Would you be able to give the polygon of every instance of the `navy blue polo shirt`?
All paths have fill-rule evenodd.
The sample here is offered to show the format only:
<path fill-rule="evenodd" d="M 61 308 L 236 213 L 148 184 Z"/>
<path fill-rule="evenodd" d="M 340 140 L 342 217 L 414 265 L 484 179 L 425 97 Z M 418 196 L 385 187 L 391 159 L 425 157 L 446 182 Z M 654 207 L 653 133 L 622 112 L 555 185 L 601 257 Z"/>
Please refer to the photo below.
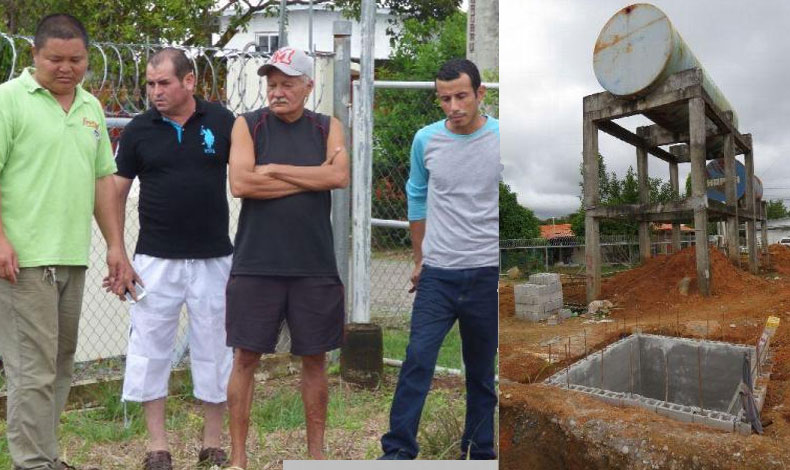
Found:
<path fill-rule="evenodd" d="M 196 98 L 196 112 L 181 126 L 166 118 L 153 108 L 135 117 L 125 128 L 122 134 L 116 160 L 118 175 L 129 179 L 140 178 L 139 212 L 140 232 L 135 253 L 170 259 L 193 259 L 225 256 L 233 253 L 229 235 L 229 214 L 226 185 L 231 131 L 235 120 L 232 113 L 220 105 Z"/>

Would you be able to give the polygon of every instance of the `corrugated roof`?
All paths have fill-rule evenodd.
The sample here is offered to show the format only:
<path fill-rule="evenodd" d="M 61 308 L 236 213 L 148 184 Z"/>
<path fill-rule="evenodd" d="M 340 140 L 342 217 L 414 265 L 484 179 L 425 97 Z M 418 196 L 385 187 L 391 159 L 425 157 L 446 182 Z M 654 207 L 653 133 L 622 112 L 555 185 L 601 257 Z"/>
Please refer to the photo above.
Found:
<path fill-rule="evenodd" d="M 575 235 L 571 228 L 571 224 L 556 224 L 552 225 L 540 225 L 540 237 L 548 240 L 561 237 L 571 237 L 575 236 Z"/>

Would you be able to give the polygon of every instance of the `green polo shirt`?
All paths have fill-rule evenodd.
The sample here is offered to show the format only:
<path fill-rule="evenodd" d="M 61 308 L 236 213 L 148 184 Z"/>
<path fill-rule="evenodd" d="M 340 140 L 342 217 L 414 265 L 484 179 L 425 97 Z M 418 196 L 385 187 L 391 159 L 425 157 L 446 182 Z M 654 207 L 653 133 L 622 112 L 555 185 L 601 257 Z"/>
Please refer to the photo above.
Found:
<path fill-rule="evenodd" d="M 5 233 L 17 253 L 21 267 L 61 265 L 88 265 L 91 236 L 91 221 L 94 205 L 95 180 L 116 171 L 103 111 L 97 99 L 78 85 L 74 102 L 66 114 L 54 97 L 33 78 L 34 69 L 28 68 L 19 77 L 0 85 L 0 217 Z"/>

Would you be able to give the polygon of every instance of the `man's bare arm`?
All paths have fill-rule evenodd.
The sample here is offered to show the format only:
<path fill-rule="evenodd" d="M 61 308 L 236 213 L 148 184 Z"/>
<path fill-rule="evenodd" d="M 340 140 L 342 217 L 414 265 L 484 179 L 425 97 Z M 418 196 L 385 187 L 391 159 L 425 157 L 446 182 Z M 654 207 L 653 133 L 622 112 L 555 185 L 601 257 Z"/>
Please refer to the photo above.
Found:
<path fill-rule="evenodd" d="M 244 118 L 239 116 L 234 123 L 231 138 L 231 144 L 229 160 L 229 181 L 231 192 L 234 197 L 257 199 L 270 199 L 282 197 L 306 191 L 305 189 L 291 183 L 274 178 L 262 172 L 256 172 L 253 140 Z"/>
<path fill-rule="evenodd" d="M 347 187 L 350 180 L 349 159 L 345 144 L 344 132 L 340 121 L 333 117 L 330 122 L 330 129 L 327 141 L 327 149 L 326 162 L 320 166 L 301 166 L 277 164 L 264 165 L 264 173 L 280 180 L 291 183 L 310 191 L 321 191 Z"/>
<path fill-rule="evenodd" d="M 118 212 L 119 208 L 118 195 L 113 175 L 109 175 L 96 179 L 95 190 L 94 216 L 107 244 L 107 254 L 108 276 L 112 291 L 118 295 L 122 295 L 127 289 L 136 297 L 134 290 L 134 282 L 142 282 L 132 268 L 126 255 Z"/>
<path fill-rule="evenodd" d="M 124 234 L 125 222 L 126 208 L 128 196 L 133 182 L 134 180 L 117 175 L 114 175 L 114 180 L 118 194 L 119 208 L 120 226 L 121 234 Z"/>

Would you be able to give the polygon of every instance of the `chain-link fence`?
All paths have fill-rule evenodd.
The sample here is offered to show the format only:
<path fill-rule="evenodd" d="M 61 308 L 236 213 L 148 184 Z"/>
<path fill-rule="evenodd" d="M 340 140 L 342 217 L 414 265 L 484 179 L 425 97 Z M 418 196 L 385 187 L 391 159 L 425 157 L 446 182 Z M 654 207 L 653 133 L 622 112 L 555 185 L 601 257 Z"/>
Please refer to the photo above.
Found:
<path fill-rule="evenodd" d="M 373 321 L 387 327 L 407 327 L 414 295 L 407 292 L 411 286 L 410 278 L 414 267 L 407 217 L 407 201 L 405 186 L 409 176 L 411 147 L 414 136 L 419 129 L 445 117 L 438 103 L 433 82 L 395 82 L 375 81 L 373 137 L 371 228 L 371 316 Z M 490 89 L 498 90 L 498 84 L 487 84 Z"/>
<path fill-rule="evenodd" d="M 99 99 L 103 105 L 107 116 L 132 116 L 148 108 L 145 90 L 145 74 L 147 61 L 150 56 L 165 46 L 160 44 L 120 44 L 101 42 L 94 42 L 89 45 L 89 66 L 82 86 Z M 193 64 L 196 78 L 196 94 L 210 101 L 220 102 L 236 114 L 259 108 L 265 105 L 265 91 L 256 72 L 268 57 L 251 48 L 242 50 L 219 49 L 208 47 L 185 47 L 174 45 L 184 51 Z M 33 38 L 26 36 L 8 35 L 0 32 L 0 82 L 6 81 L 19 75 L 24 68 L 32 65 L 32 54 Z M 325 76 L 332 76 L 327 69 L 332 65 L 332 54 L 316 54 L 315 69 L 315 92 L 309 103 L 311 108 L 331 109 L 332 82 L 321 79 Z M 328 104 L 328 108 L 321 106 Z"/>
<path fill-rule="evenodd" d="M 411 142 L 415 133 L 420 128 L 443 117 L 431 83 L 417 82 L 396 88 L 381 84 L 376 87 L 374 118 L 374 151 L 372 193 L 372 213 L 374 220 L 372 231 L 371 312 L 374 322 L 403 331 L 407 330 L 413 295 L 408 293 L 413 266 L 408 228 L 405 186 L 409 171 Z M 128 305 L 107 293 L 100 286 L 106 271 L 106 246 L 99 230 L 94 225 L 76 360 L 75 381 L 119 376 L 123 369 L 129 328 Z M 129 118 L 148 108 L 145 90 L 145 68 L 148 57 L 164 46 L 94 43 L 89 47 L 89 69 L 82 86 L 100 99 L 108 119 L 109 132 L 115 148 Z M 197 79 L 196 93 L 207 100 L 220 102 L 236 114 L 265 106 L 265 92 L 256 71 L 266 58 L 253 51 L 236 51 L 189 47 L 183 48 L 192 61 Z M 12 79 L 32 64 L 31 56 L 32 38 L 0 34 L 0 82 Z M 307 106 L 332 115 L 332 54 L 316 55 L 315 89 Z M 128 254 L 133 253 L 139 230 L 137 206 L 139 188 L 136 181 L 132 187 L 126 209 L 125 241 Z M 188 355 L 186 319 L 183 313 L 172 362 L 174 366 L 183 365 Z M 228 195 L 230 210 L 230 237 L 234 238 L 241 202 Z M 278 350 L 288 350 L 289 340 L 287 333 L 281 336 Z"/>
<path fill-rule="evenodd" d="M 100 286 L 106 273 L 106 246 L 100 231 L 94 222 L 76 357 L 75 381 L 116 377 L 122 374 L 129 330 L 128 304 L 105 292 Z M 82 85 L 99 99 L 108 118 L 108 129 L 114 150 L 129 119 L 148 108 L 145 90 L 145 69 L 148 57 L 165 46 L 94 43 L 89 47 L 89 68 Z M 192 62 L 197 79 L 196 94 L 207 100 L 221 103 L 236 114 L 265 106 L 265 90 L 256 69 L 268 58 L 253 51 L 238 51 L 203 48 L 183 48 Z M 0 34 L 0 83 L 12 79 L 32 64 L 31 56 L 32 38 Z M 331 115 L 332 97 L 332 54 L 316 56 L 315 88 L 307 106 Z M 139 185 L 135 180 L 126 206 L 125 243 L 128 254 L 133 254 L 139 230 L 138 203 Z M 184 365 L 188 355 L 187 323 L 184 308 L 179 328 L 173 359 L 173 366 Z M 241 203 L 228 193 L 231 240 L 235 235 Z M 277 350 L 287 350 L 291 341 L 285 330 L 281 335 Z M 5 387 L 0 375 L 0 394 Z"/>
<path fill-rule="evenodd" d="M 441 118 L 442 113 L 435 100 L 435 93 L 432 89 L 416 88 L 389 88 L 386 83 L 376 83 L 373 131 L 372 194 L 371 215 L 373 219 L 371 231 L 371 316 L 374 322 L 389 326 L 407 325 L 414 295 L 407 292 L 411 286 L 410 277 L 414 266 L 407 220 L 407 202 L 405 187 L 409 175 L 411 146 L 415 133 L 422 127 Z"/>
<path fill-rule="evenodd" d="M 584 237 L 569 236 L 550 239 L 539 238 L 533 239 L 500 240 L 500 273 L 504 273 L 517 266 L 523 275 L 539 272 L 562 271 L 568 274 L 584 274 L 585 264 L 584 250 L 585 246 Z M 612 235 L 600 237 L 602 265 L 612 267 L 632 267 L 640 262 L 639 245 L 637 236 Z M 651 237 L 651 255 L 672 254 L 672 242 L 668 237 L 653 233 Z M 682 234 L 680 244 L 682 249 L 694 244 L 694 234 Z"/>

